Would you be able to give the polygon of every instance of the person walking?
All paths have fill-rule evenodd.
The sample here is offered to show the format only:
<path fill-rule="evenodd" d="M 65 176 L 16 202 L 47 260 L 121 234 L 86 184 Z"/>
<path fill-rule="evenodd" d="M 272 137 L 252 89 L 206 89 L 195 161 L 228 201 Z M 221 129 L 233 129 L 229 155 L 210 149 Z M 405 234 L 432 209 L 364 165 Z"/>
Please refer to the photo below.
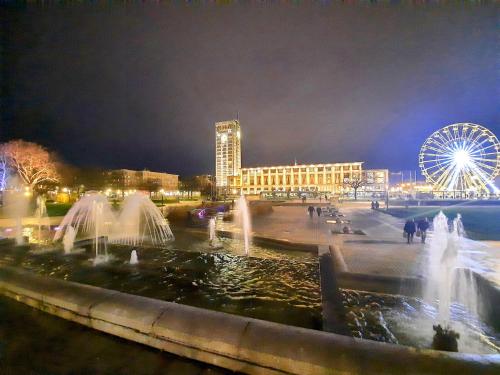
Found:
<path fill-rule="evenodd" d="M 416 231 L 416 225 L 414 219 L 410 219 L 406 221 L 404 228 L 404 232 L 406 236 L 408 244 L 413 243 L 413 238 Z"/>
<path fill-rule="evenodd" d="M 319 218 L 321 214 L 321 207 L 318 206 L 316 209 L 316 211 Z"/>
<path fill-rule="evenodd" d="M 426 237 L 426 233 L 430 225 L 429 221 L 427 217 L 425 217 L 425 218 L 418 221 L 417 228 L 418 229 L 420 233 L 421 243 L 425 243 Z"/>
<path fill-rule="evenodd" d="M 380 206 L 379 207 L 379 202 L 377 201 L 375 201 L 375 209 L 377 209 L 378 210 Z"/>
<path fill-rule="evenodd" d="M 313 206 L 309 206 L 308 209 L 309 215 L 311 219 L 313 218 L 314 208 Z"/>

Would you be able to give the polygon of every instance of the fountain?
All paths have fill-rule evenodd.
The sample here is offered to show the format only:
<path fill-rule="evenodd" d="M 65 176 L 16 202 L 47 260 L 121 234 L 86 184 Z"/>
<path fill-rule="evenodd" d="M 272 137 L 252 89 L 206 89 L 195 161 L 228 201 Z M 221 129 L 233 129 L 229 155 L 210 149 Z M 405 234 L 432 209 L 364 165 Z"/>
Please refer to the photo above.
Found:
<path fill-rule="evenodd" d="M 251 234 L 251 223 L 250 214 L 247 201 L 242 194 L 237 201 L 238 219 L 240 225 L 242 230 L 244 241 L 244 245 L 245 253 L 248 257 L 249 251 L 250 240 Z"/>
<path fill-rule="evenodd" d="M 37 243 L 43 243 L 42 232 L 42 227 L 44 226 L 48 229 L 50 229 L 50 223 L 46 207 L 45 198 L 42 196 L 38 196 L 36 200 L 37 207 L 36 205 L 35 215 L 38 228 Z"/>
<path fill-rule="evenodd" d="M 213 217 L 209 219 L 208 230 L 209 228 L 208 234 L 209 232 L 209 242 L 211 247 L 214 248 L 220 248 L 223 246 L 222 245 L 216 236 L 216 219 L 217 218 Z"/>
<path fill-rule="evenodd" d="M 62 240 L 65 254 L 70 254 L 74 246 L 74 241 L 76 236 L 76 232 L 73 226 L 69 225 L 66 230 Z"/>
<path fill-rule="evenodd" d="M 427 255 L 427 270 L 424 299 L 432 305 L 437 299 L 438 312 L 437 319 L 440 324 L 434 327 L 436 334 L 434 342 L 448 342 L 448 347 L 455 348 L 458 334 L 449 328 L 451 321 L 451 311 L 452 303 L 456 302 L 466 307 L 469 312 L 477 317 L 478 312 L 478 292 L 473 274 L 467 267 L 471 261 L 467 256 L 466 245 L 467 239 L 464 238 L 464 230 L 460 214 L 456 217 L 450 230 L 447 217 L 441 211 L 433 220 L 434 229 L 431 241 L 425 247 Z"/>
<path fill-rule="evenodd" d="M 114 243 L 120 244 L 137 246 L 146 242 L 156 246 L 162 246 L 175 238 L 166 220 L 159 209 L 151 200 L 148 196 L 140 193 L 136 193 L 126 197 L 123 204 L 123 207 L 113 231 L 110 241 Z"/>
<path fill-rule="evenodd" d="M 28 214 L 29 198 L 29 191 L 22 191 L 22 187 L 14 181 L 9 184 L 12 188 L 4 191 L 4 209 L 7 217 L 14 220 L 14 233 L 16 245 L 24 245 L 22 219 Z"/>
<path fill-rule="evenodd" d="M 66 236 L 67 248 L 71 248 L 71 244 L 75 238 L 84 239 L 92 239 L 95 252 L 94 264 L 105 262 L 108 260 L 107 247 L 107 239 L 115 222 L 115 219 L 108 202 L 106 196 L 96 193 L 89 193 L 83 197 L 73 205 L 61 222 L 60 227 L 53 238 L 55 242 Z M 73 230 L 76 233 L 72 234 Z"/>
<path fill-rule="evenodd" d="M 129 264 L 131 265 L 135 265 L 139 263 L 138 258 L 137 252 L 135 249 L 131 251 L 131 254 Z"/>

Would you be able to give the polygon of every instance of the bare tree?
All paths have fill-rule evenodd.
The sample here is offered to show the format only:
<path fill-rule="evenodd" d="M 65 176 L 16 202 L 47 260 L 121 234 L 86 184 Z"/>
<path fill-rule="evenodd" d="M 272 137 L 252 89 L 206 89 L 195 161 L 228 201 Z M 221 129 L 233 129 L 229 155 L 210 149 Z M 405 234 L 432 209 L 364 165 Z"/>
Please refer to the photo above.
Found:
<path fill-rule="evenodd" d="M 56 163 L 47 150 L 38 144 L 21 140 L 14 140 L 7 143 L 0 145 L 0 153 L 5 159 L 8 166 L 17 173 L 24 183 L 33 189 L 39 184 L 43 183 L 56 182 L 60 179 L 56 169 Z"/>
<path fill-rule="evenodd" d="M 357 199 L 357 193 L 358 189 L 366 185 L 368 181 L 364 178 L 360 176 L 352 176 L 354 177 L 344 179 L 344 186 L 347 186 L 354 190 L 354 197 L 356 201 Z"/>

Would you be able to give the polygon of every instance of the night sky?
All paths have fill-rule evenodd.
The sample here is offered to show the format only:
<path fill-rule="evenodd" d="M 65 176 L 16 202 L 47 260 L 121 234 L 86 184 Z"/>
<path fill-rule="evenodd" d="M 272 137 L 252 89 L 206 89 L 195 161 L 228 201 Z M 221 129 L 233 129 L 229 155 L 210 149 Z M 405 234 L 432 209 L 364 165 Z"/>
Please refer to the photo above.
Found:
<path fill-rule="evenodd" d="M 353 5 L 324 3 L 302 4 L 282 3 L 268 4 L 246 2 L 219 6 L 211 4 L 179 5 L 168 4 L 31 6 L 1 9 L 0 87 L 1 91 L 1 141 L 18 138 L 37 142 L 55 151 L 67 162 L 82 166 L 157 170 L 185 175 L 212 172 L 214 168 L 214 122 L 239 117 L 242 125 L 242 165 L 249 166 L 293 163 L 294 158 L 303 163 L 365 161 L 368 168 L 417 169 L 418 151 L 425 138 L 440 127 L 456 122 L 474 122 L 484 125 L 500 136 L 500 110 L 499 40 L 496 27 L 498 8 L 492 5 L 480 6 L 457 2 L 452 5 Z"/>

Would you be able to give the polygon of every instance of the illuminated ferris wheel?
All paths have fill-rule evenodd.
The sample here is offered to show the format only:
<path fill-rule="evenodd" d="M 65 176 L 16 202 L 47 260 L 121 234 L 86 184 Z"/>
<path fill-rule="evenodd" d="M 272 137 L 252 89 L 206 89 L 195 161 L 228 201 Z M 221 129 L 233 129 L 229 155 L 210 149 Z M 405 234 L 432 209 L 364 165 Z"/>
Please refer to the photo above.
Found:
<path fill-rule="evenodd" d="M 428 183 L 434 184 L 434 190 L 449 191 L 467 191 L 500 193 L 493 181 L 500 172 L 500 143 L 496 136 L 488 129 L 480 125 L 469 123 L 458 123 L 447 126 L 436 131 L 425 141 L 421 148 L 419 156 L 419 166 Z"/>

